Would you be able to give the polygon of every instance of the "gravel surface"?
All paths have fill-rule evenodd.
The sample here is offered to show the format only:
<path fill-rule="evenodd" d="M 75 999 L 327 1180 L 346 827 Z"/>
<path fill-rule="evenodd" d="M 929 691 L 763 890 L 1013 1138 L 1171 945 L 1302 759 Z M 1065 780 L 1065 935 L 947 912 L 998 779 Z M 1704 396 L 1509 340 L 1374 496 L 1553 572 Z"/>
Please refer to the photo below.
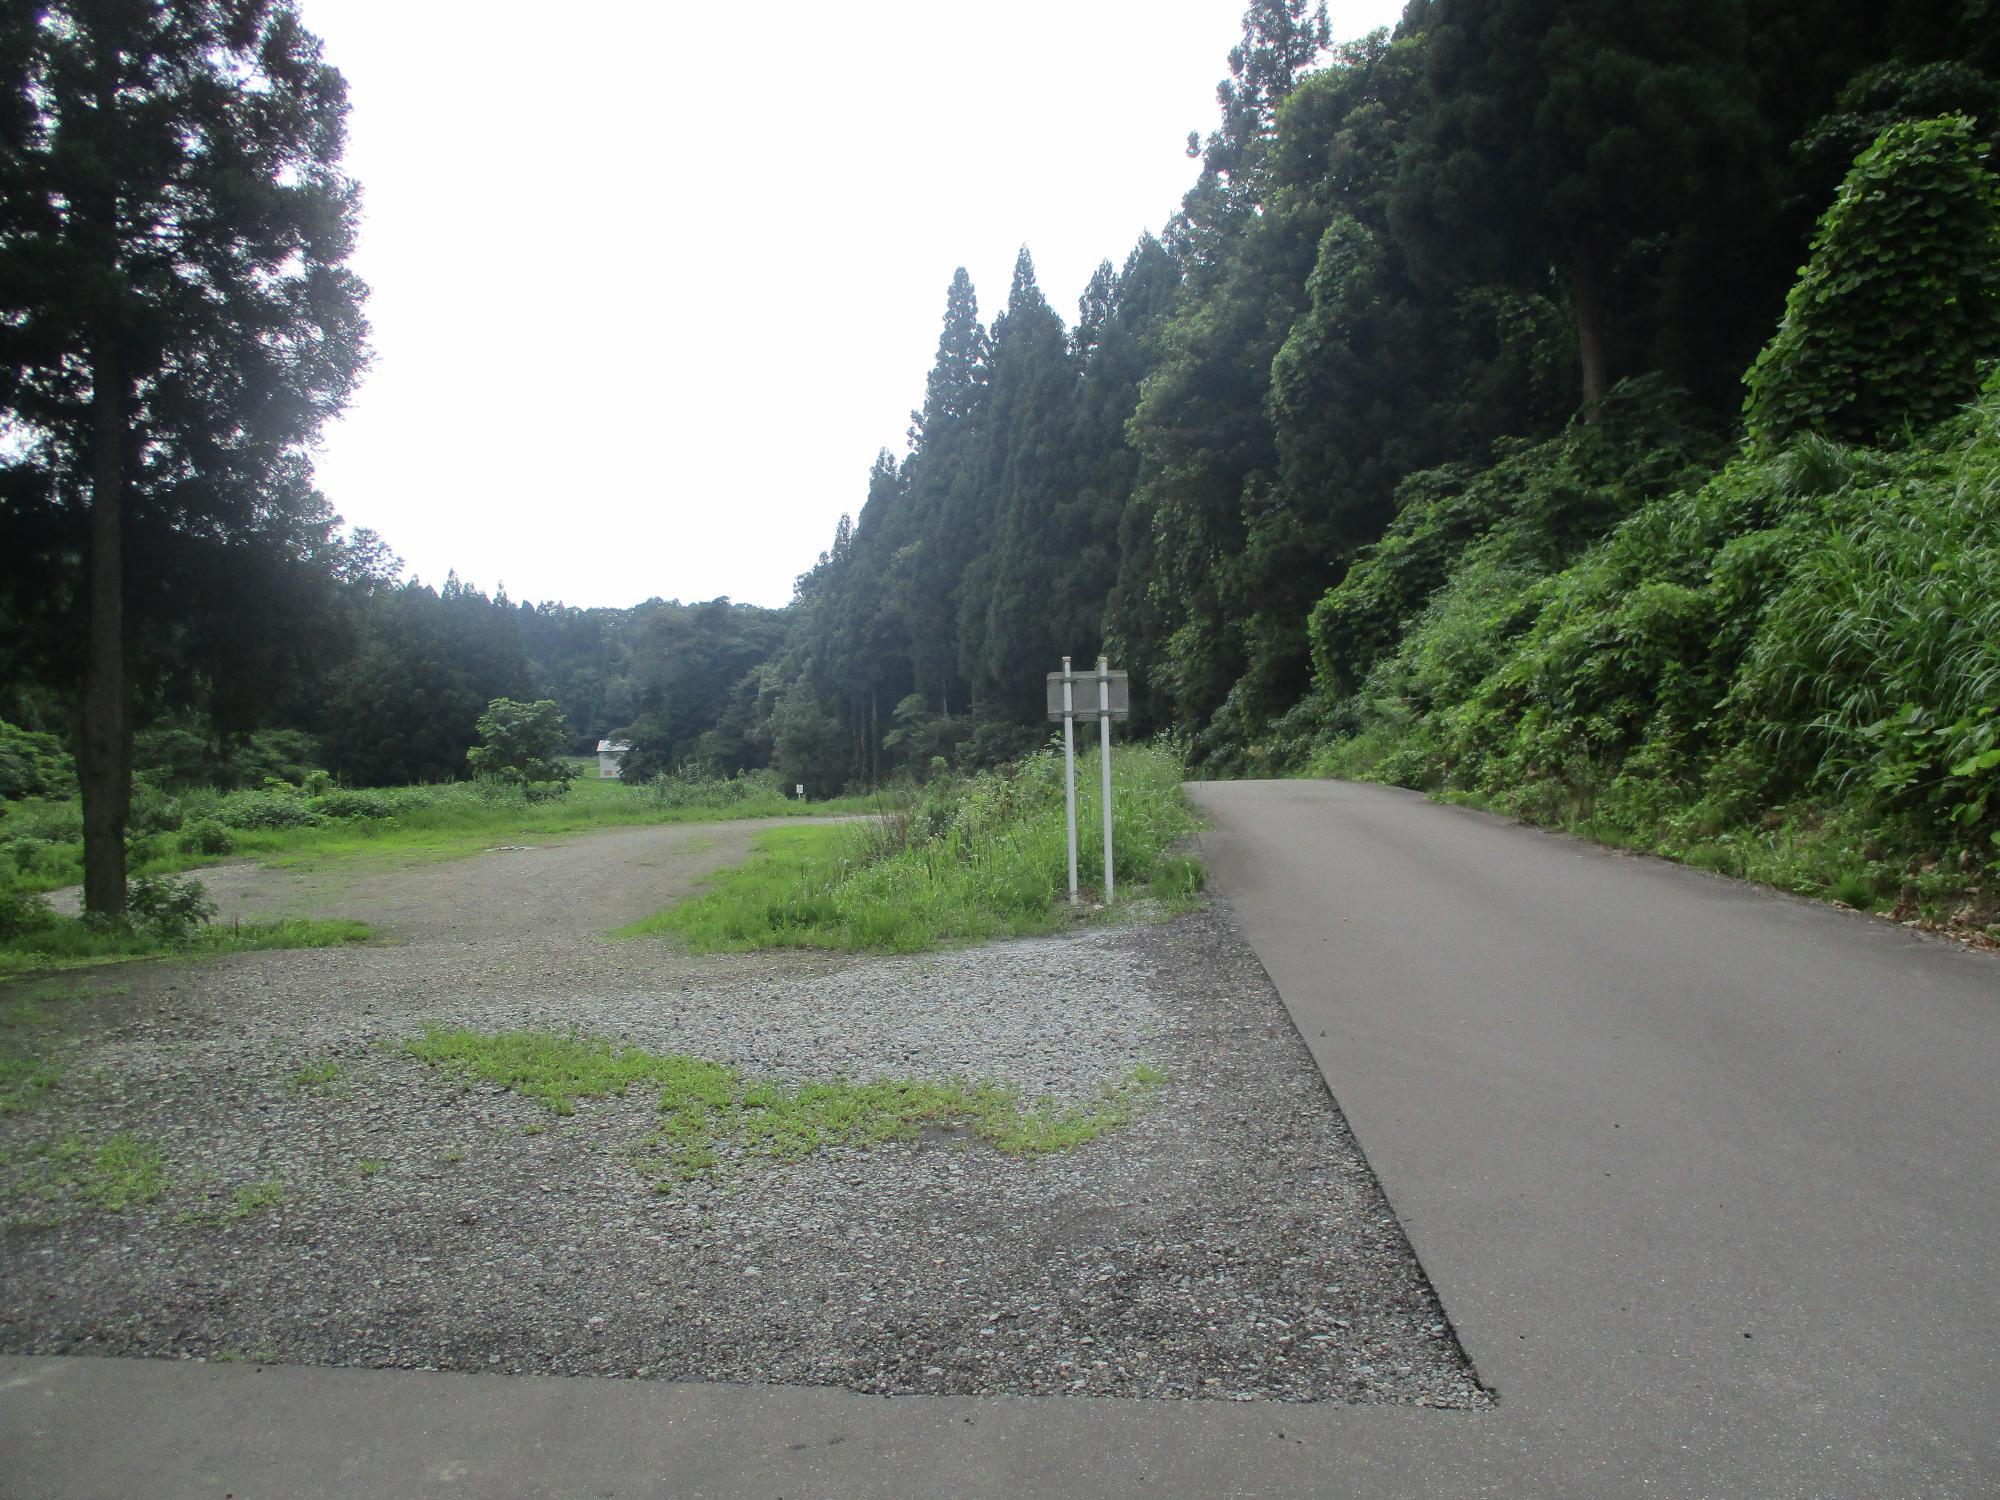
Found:
<path fill-rule="evenodd" d="M 124 967 L 99 973 L 100 995 L 57 1003 L 72 1034 L 54 1107 L 0 1118 L 0 1349 L 845 1385 L 857 1390 L 1487 1404 L 1400 1229 L 1274 991 L 1225 911 L 914 958 L 772 955 L 690 958 L 657 941 L 610 942 L 595 934 L 675 900 L 708 870 L 741 856 L 754 829 L 741 825 L 616 830 L 560 845 L 383 873 L 315 875 L 229 867 L 205 877 L 226 913 L 360 915 L 401 945 Z M 1035 1095 L 1085 1103 L 1144 1063 L 1168 1078 L 1130 1122 L 1071 1152 L 1017 1161 L 952 1131 L 780 1165 L 728 1158 L 720 1176 L 654 1193 L 631 1159 L 655 1112 L 648 1096 L 581 1102 L 569 1118 L 495 1087 L 451 1083 L 396 1049 L 430 1021 L 488 1029 L 573 1027 L 790 1081 L 881 1076 L 999 1078 Z M 158 1144 L 173 1184 L 161 1199 L 119 1213 L 27 1195 L 38 1143 L 68 1131 L 96 1141 L 123 1130 Z M 231 1218 L 237 1190 L 266 1184 L 278 1200 Z M 341 1065 L 331 1086 L 302 1088 L 299 1069 L 329 1059 Z"/>

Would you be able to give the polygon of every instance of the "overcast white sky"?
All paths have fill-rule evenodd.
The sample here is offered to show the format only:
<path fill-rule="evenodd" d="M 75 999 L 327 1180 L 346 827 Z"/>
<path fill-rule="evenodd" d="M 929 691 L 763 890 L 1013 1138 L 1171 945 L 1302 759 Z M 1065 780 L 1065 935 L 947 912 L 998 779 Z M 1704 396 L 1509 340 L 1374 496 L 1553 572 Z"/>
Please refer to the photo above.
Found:
<path fill-rule="evenodd" d="M 317 458 L 320 486 L 352 525 L 374 527 L 426 582 L 447 574 L 524 599 L 624 606 L 655 596 L 782 604 L 846 511 L 858 511 L 875 451 L 903 452 L 909 411 L 920 400 L 954 266 L 968 266 L 987 321 L 1004 301 L 1017 246 L 1030 245 L 1044 291 L 1067 323 L 1097 261 L 1121 262 L 1142 231 L 1161 227 L 1194 175 L 1184 138 L 1215 125 L 1214 89 L 1241 30 L 1242 0 L 782 0 L 759 7 L 602 0 L 562 8 L 504 0 L 300 0 L 303 15 L 351 86 L 349 167 L 366 191 L 357 268 L 370 284 L 375 366 Z M 1331 8 L 1338 37 L 1394 23 L 1401 0 L 1338 0 Z"/>

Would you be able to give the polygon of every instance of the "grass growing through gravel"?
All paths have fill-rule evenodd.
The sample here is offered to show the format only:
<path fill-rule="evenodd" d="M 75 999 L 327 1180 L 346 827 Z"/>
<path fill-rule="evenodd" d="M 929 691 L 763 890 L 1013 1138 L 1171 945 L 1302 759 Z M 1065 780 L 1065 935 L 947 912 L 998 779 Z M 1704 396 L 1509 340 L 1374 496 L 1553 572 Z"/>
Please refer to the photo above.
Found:
<path fill-rule="evenodd" d="M 946 943 L 1053 932 L 1069 925 L 1062 756 L 1049 749 L 1002 771 L 932 785 L 915 809 L 859 825 L 775 830 L 763 836 L 751 861 L 714 879 L 702 896 L 618 930 L 616 936 L 672 935 L 698 953 L 798 946 L 910 953 Z M 1176 907 L 1190 902 L 1202 887 L 1200 866 L 1171 847 L 1198 827 L 1175 757 L 1151 746 L 1113 752 L 1114 859 L 1119 898 L 1145 893 Z M 1095 895 L 1103 886 L 1099 776 L 1094 754 L 1079 761 L 1080 884 Z"/>
<path fill-rule="evenodd" d="M 342 1077 L 344 1070 L 340 1062 L 333 1059 L 320 1059 L 309 1062 L 298 1069 L 292 1076 L 294 1086 L 305 1092 L 317 1092 L 331 1089 Z"/>
<path fill-rule="evenodd" d="M 640 1171 L 666 1187 L 716 1170 L 730 1147 L 748 1157 L 792 1162 L 825 1148 L 914 1139 L 925 1127 L 963 1131 L 1010 1155 L 1025 1156 L 1072 1149 L 1124 1123 L 1163 1080 L 1158 1072 L 1141 1066 L 1087 1107 L 1026 1100 L 1012 1087 L 992 1081 L 931 1082 L 893 1079 L 789 1085 L 749 1079 L 729 1065 L 684 1055 L 656 1053 L 595 1038 L 528 1031 L 490 1033 L 434 1028 L 404 1044 L 408 1053 L 446 1073 L 493 1083 L 535 1099 L 558 1115 L 572 1114 L 577 1099 L 622 1096 L 635 1085 L 658 1090 L 659 1124 L 640 1142 L 634 1157 Z"/>
<path fill-rule="evenodd" d="M 123 1131 L 94 1143 L 74 1132 L 65 1132 L 50 1139 L 34 1142 L 21 1150 L 28 1169 L 13 1187 L 17 1195 L 37 1201 L 78 1201 L 109 1212 L 121 1212 L 131 1206 L 153 1202 L 167 1190 L 169 1183 L 158 1146 L 135 1134 Z"/>
<path fill-rule="evenodd" d="M 275 1178 L 246 1183 L 236 1188 L 227 1201 L 217 1204 L 211 1198 L 200 1205 L 183 1209 L 176 1215 L 176 1222 L 185 1225 L 224 1225 L 243 1221 L 264 1215 L 282 1203 L 287 1195 L 285 1185 Z"/>
<path fill-rule="evenodd" d="M 55 1102 L 63 1070 L 53 1051 L 65 1034 L 66 1011 L 70 1003 L 91 996 L 113 996 L 123 993 L 123 986 L 104 986 L 74 979 L 53 979 L 30 983 L 9 984 L 0 994 L 0 1116 L 33 1112 Z"/>

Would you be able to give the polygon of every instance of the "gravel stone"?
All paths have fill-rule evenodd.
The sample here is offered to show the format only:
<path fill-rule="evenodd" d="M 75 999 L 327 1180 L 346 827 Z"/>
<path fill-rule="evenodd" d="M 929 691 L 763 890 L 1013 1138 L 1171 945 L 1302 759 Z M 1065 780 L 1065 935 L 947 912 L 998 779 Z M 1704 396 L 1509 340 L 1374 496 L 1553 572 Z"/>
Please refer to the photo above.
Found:
<path fill-rule="evenodd" d="M 596 934 L 668 902 L 748 846 L 745 827 L 633 829 L 396 872 L 305 875 L 235 865 L 205 876 L 226 914 L 356 914 L 402 945 L 125 966 L 100 973 L 106 994 L 77 1002 L 58 1109 L 0 1118 L 0 1350 L 839 1385 L 862 1391 L 1306 1400 L 1477 1407 L 1489 1404 L 1397 1222 L 1264 972 L 1221 905 L 1167 923 L 1117 926 L 904 959 L 802 953 L 693 958 L 656 941 L 611 942 Z M 569 1118 L 494 1086 L 451 1082 L 398 1050 L 428 1024 L 578 1030 L 717 1059 L 775 1080 L 987 1077 L 1066 1102 L 1087 1102 L 1144 1063 L 1167 1077 L 1132 1121 L 1073 1151 L 1017 1161 L 953 1131 L 776 1166 L 724 1156 L 722 1173 L 658 1194 L 633 1166 L 633 1148 L 655 1118 L 650 1096 L 581 1102 Z M 158 1143 L 174 1185 L 159 1201 L 117 1214 L 23 1198 L 32 1141 L 69 1129 L 95 1139 L 126 1129 Z M 238 1220 L 213 1214 L 240 1186 L 274 1181 L 285 1189 L 277 1205 Z M 298 1069 L 329 1057 L 343 1066 L 331 1088 L 301 1089 Z"/>

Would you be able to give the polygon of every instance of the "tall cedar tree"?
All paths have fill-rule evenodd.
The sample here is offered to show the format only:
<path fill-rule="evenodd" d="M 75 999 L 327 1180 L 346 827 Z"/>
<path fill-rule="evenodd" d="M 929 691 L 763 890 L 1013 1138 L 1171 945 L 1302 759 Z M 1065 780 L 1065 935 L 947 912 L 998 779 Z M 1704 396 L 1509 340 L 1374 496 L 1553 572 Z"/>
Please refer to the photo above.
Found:
<path fill-rule="evenodd" d="M 1657 295 L 1635 289 L 1634 279 L 1699 278 L 1712 290 L 1730 274 L 1728 246 L 1767 225 L 1770 185 L 1759 174 L 1769 158 L 1750 68 L 1745 0 L 1664 0 L 1635 8 L 1575 0 L 1413 0 L 1403 25 L 1425 33 L 1423 117 L 1402 162 L 1395 224 L 1425 264 L 1445 281 L 1488 280 L 1539 291 L 1548 267 L 1555 267 L 1574 317 L 1582 402 L 1587 412 L 1601 403 L 1614 379 L 1647 367 L 1651 346 L 1662 334 Z M 1664 253 L 1665 265 L 1651 269 L 1647 257 Z"/>
<path fill-rule="evenodd" d="M 927 379 L 925 404 L 913 417 L 912 450 L 905 467 L 906 503 L 911 511 L 912 544 L 897 552 L 891 592 L 903 603 L 903 634 L 911 646 L 914 690 L 937 698 L 940 714 L 964 708 L 969 692 L 959 668 L 956 644 L 962 586 L 984 542 L 977 470 L 979 439 L 986 415 L 991 342 L 978 317 L 977 297 L 967 272 L 960 266 L 950 285 L 936 362 Z"/>
<path fill-rule="evenodd" d="M 1006 310 L 994 323 L 990 400 L 982 478 L 992 518 L 985 551 L 960 614 L 960 660 L 980 699 L 1023 713 L 1035 709 L 1042 675 L 1065 652 L 1086 660 L 1096 647 L 1096 621 L 1090 620 L 1084 640 L 1067 639 L 1077 614 L 1071 599 L 1094 588 L 1101 602 L 1102 559 L 1089 556 L 1092 539 L 1079 523 L 1071 432 L 1075 387 L 1065 330 L 1039 288 L 1026 246 L 1018 254 Z"/>
<path fill-rule="evenodd" d="M 130 640 L 153 623 L 127 602 L 144 596 L 154 536 L 216 548 L 300 550 L 325 514 L 308 486 L 303 447 L 344 403 L 365 360 L 361 283 L 342 266 L 353 246 L 358 190 L 339 170 L 346 106 L 344 84 L 285 0 L 58 0 L 9 6 L 0 28 L 0 422 L 11 454 L 5 475 L 11 566 L 53 570 L 36 587 L 67 602 L 55 625 L 87 640 L 76 745 L 85 821 L 85 907 L 99 914 L 123 911 L 127 879 L 123 835 L 130 801 L 133 682 L 127 656 Z"/>

